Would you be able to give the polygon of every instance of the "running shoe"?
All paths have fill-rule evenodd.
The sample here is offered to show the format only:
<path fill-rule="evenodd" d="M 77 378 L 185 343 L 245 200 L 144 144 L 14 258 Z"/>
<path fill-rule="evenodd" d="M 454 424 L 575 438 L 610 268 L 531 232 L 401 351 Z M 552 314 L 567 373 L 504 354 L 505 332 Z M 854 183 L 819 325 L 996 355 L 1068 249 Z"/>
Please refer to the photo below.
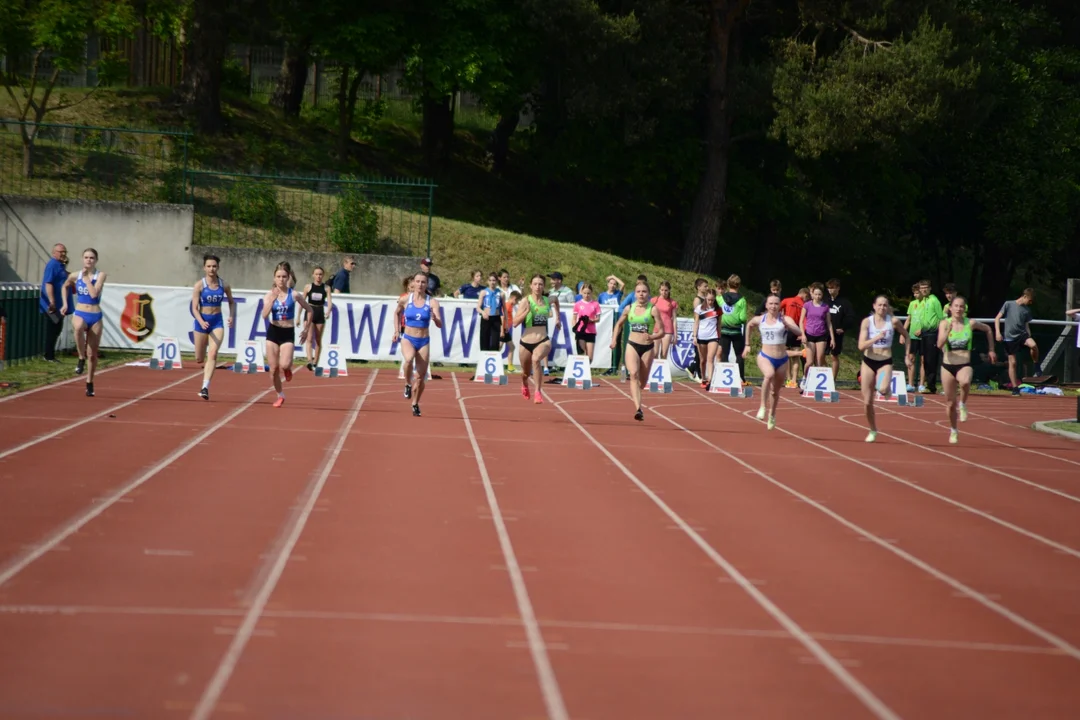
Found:
<path fill-rule="evenodd" d="M 273 404 L 273 408 L 281 408 L 284 403 L 285 399 L 284 395 L 279 395 Z"/>
<path fill-rule="evenodd" d="M 421 412 L 419 407 L 418 404 L 413 404 L 412 407 L 412 412 L 413 416 L 417 417 L 421 417 Z"/>
<path fill-rule="evenodd" d="M 539 387 L 535 394 L 534 403 L 537 404 L 541 404 L 544 402 L 542 393 Z"/>
<path fill-rule="evenodd" d="M 94 397 L 94 386 L 92 382 L 88 382 L 86 385 L 86 397 Z"/>
<path fill-rule="evenodd" d="M 950 435 L 949 440 L 950 444 L 958 444 L 958 431 L 955 429 L 950 429 Z"/>
<path fill-rule="evenodd" d="M 776 422 L 775 415 L 770 415 L 767 425 L 767 430 L 773 430 L 776 426 Z"/>
<path fill-rule="evenodd" d="M 199 396 L 205 400 L 209 400 L 209 395 L 208 388 L 204 387 L 200 389 Z"/>
<path fill-rule="evenodd" d="M 961 422 L 966 422 L 968 418 L 968 412 L 966 406 L 962 403 L 958 406 L 959 412 L 959 418 Z"/>
<path fill-rule="evenodd" d="M 866 443 L 872 443 L 876 441 L 877 433 L 876 431 L 870 431 L 866 437 L 865 440 Z"/>
<path fill-rule="evenodd" d="M 406 384 L 404 390 L 404 397 L 407 399 L 412 397 L 412 389 L 410 384 Z"/>
<path fill-rule="evenodd" d="M 521 391 L 522 396 L 527 400 L 530 399 L 530 389 L 527 384 L 523 384 Z"/>
<path fill-rule="evenodd" d="M 75 371 L 74 371 L 76 375 L 80 375 L 84 373 L 85 367 L 85 360 L 79 359 L 76 366 Z"/>
<path fill-rule="evenodd" d="M 764 420 L 765 418 L 766 409 L 764 405 L 761 405 L 758 412 L 756 416 L 758 420 Z"/>
<path fill-rule="evenodd" d="M 287 382 L 291 382 L 292 378 L 292 372 L 291 368 L 285 368 L 284 371 L 284 377 Z"/>
<path fill-rule="evenodd" d="M 926 394 L 927 392 L 927 386 L 925 385 L 919 385 L 918 388 L 918 393 L 922 394 Z"/>
<path fill-rule="evenodd" d="M 638 421 L 643 421 L 644 417 L 643 415 L 643 411 L 639 408 L 636 412 L 634 416 L 634 419 Z"/>

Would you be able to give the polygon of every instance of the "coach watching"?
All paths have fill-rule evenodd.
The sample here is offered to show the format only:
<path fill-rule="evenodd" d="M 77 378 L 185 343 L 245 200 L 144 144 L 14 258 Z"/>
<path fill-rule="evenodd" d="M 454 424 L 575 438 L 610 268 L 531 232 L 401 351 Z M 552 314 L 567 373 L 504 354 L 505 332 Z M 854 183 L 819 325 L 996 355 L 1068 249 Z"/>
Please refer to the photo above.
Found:
<path fill-rule="evenodd" d="M 356 262 L 354 258 L 350 256 L 344 259 L 342 268 L 333 276 L 331 284 L 333 292 L 339 294 L 350 294 L 350 275 L 356 266 Z"/>
<path fill-rule="evenodd" d="M 66 268 L 68 260 L 66 247 L 62 244 L 55 244 L 52 250 L 52 256 L 45 267 L 41 289 L 39 305 L 45 327 L 44 359 L 48 362 L 58 362 L 55 356 L 56 346 L 63 327 L 63 317 L 58 309 L 63 306 L 63 291 L 68 275 Z"/>
<path fill-rule="evenodd" d="M 435 297 L 441 287 L 441 280 L 437 275 L 431 272 L 431 267 L 433 263 L 431 257 L 426 257 L 421 262 L 421 272 L 427 276 L 428 282 L 428 294 Z"/>

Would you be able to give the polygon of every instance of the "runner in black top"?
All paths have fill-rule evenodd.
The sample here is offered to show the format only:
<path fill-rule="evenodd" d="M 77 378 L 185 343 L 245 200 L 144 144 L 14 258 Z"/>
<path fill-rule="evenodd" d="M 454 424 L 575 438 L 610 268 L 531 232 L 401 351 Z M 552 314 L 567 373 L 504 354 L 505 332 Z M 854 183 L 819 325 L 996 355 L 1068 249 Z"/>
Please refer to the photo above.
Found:
<path fill-rule="evenodd" d="M 313 370 L 317 364 L 321 355 L 324 326 L 327 313 L 332 312 L 331 290 L 324 282 L 324 268 L 316 267 L 313 272 L 312 282 L 304 288 L 304 297 L 312 308 L 310 323 L 314 331 L 308 334 L 305 352 L 308 361 L 306 365 L 308 370 Z"/>

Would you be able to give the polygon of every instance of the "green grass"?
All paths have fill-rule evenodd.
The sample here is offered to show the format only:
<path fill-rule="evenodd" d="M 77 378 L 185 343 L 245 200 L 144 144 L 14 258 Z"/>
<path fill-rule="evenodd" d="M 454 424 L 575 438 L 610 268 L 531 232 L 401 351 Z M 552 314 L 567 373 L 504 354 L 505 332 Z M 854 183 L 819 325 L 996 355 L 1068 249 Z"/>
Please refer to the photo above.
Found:
<path fill-rule="evenodd" d="M 0 373 L 0 397 L 8 396 L 46 385 L 73 378 L 77 358 L 71 355 L 58 354 L 59 363 L 49 363 L 39 358 L 9 366 Z M 104 351 L 104 357 L 99 358 L 98 371 L 111 367 L 133 361 L 146 356 L 137 353 L 108 350 Z"/>
<path fill-rule="evenodd" d="M 1068 432 L 1074 434 L 1080 437 L 1080 423 L 1073 421 L 1060 421 L 1056 422 L 1045 423 L 1047 427 Z"/>

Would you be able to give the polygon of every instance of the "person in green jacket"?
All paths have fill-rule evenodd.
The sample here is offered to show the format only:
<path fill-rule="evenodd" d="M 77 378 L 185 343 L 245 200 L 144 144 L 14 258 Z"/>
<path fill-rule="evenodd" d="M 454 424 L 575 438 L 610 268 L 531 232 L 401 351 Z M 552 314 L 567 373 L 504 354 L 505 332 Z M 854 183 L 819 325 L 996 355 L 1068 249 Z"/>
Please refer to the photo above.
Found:
<path fill-rule="evenodd" d="M 932 291 L 932 286 L 929 280 L 920 281 L 922 301 L 920 303 L 919 312 L 921 319 L 920 326 L 922 330 L 921 339 L 924 367 L 924 381 L 928 393 L 932 395 L 937 394 L 938 369 L 941 358 L 938 342 L 939 327 L 946 316 L 940 300 Z"/>
<path fill-rule="evenodd" d="M 718 299 L 722 311 L 720 335 L 720 362 L 726 362 L 729 357 L 733 346 L 742 382 L 746 385 L 745 364 L 743 356 L 743 350 L 745 346 L 745 330 L 747 319 L 747 305 L 746 300 L 739 292 L 741 285 L 741 278 L 733 273 L 727 280 L 727 290 Z"/>

